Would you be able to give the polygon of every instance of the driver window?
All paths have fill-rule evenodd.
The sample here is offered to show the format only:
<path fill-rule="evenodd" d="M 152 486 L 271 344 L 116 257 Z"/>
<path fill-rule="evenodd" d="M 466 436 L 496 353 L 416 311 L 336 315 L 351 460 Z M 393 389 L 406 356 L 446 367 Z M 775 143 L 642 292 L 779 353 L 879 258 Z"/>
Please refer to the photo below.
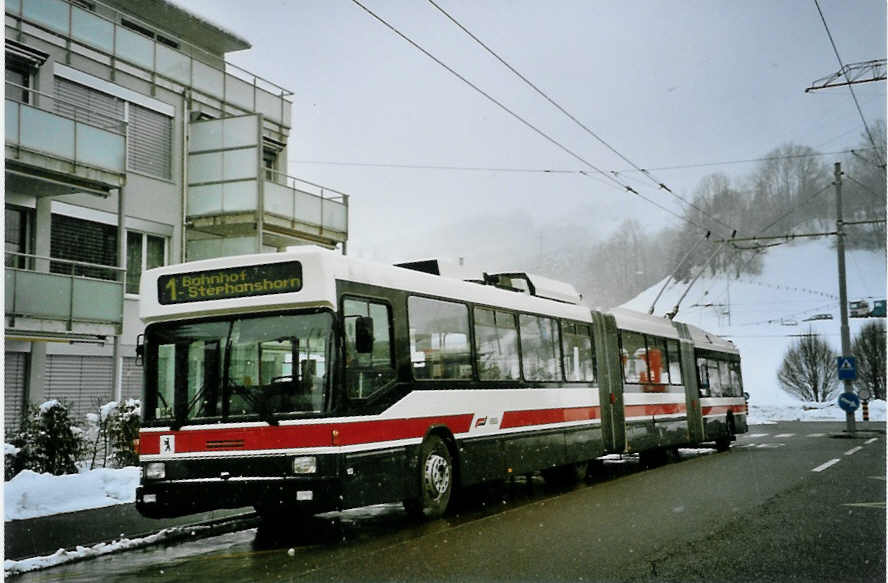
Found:
<path fill-rule="evenodd" d="M 345 379 L 348 397 L 352 399 L 361 399 L 369 397 L 395 379 L 395 371 L 392 361 L 392 349 L 390 308 L 386 304 L 360 299 L 348 298 L 343 300 L 343 311 L 345 335 L 345 354 L 346 370 Z M 372 317 L 373 344 L 370 353 L 359 353 L 356 345 L 357 331 L 356 324 L 358 317 Z"/>

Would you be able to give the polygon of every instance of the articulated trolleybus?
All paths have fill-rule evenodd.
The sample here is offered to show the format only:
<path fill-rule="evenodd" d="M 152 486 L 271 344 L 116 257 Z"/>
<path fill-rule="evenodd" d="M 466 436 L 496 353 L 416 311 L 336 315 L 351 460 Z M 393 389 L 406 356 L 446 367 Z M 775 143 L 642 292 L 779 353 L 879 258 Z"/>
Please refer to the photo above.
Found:
<path fill-rule="evenodd" d="M 450 275 L 445 264 L 429 261 L 393 266 L 375 264 L 309 246 L 298 251 L 209 260 L 149 270 L 142 276 L 140 314 L 146 326 L 144 341 L 145 391 L 139 449 L 142 477 L 136 507 L 147 517 L 167 517 L 226 507 L 254 506 L 264 520 L 402 500 L 410 514 L 431 517 L 444 513 L 455 488 L 540 471 L 547 480 L 564 480 L 583 475 L 589 461 L 608 453 L 660 454 L 681 446 L 710 441 L 727 450 L 736 433 L 747 431 L 739 353 L 732 344 L 692 326 L 625 310 L 603 313 L 581 306 L 573 286 L 522 273 Z"/>

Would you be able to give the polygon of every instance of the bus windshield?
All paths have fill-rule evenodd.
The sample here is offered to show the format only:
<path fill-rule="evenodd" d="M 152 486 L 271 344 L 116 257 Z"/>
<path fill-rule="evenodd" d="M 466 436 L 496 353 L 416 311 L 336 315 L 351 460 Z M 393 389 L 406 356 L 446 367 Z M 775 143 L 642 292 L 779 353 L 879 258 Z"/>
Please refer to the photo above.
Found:
<path fill-rule="evenodd" d="M 146 420 L 176 419 L 178 423 L 236 418 L 257 418 L 275 425 L 279 414 L 322 412 L 327 401 L 329 372 L 333 351 L 333 315 L 328 312 L 234 317 L 213 320 L 156 324 L 146 329 Z"/>

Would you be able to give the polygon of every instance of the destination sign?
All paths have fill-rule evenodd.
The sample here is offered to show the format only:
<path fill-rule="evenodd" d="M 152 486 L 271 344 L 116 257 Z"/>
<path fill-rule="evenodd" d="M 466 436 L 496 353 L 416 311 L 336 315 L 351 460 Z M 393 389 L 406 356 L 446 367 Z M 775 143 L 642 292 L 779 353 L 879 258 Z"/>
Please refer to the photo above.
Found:
<path fill-rule="evenodd" d="M 160 304 L 170 304 L 247 297 L 300 291 L 302 287 L 302 269 L 300 261 L 294 261 L 194 272 L 165 275 L 158 277 L 158 296 Z"/>

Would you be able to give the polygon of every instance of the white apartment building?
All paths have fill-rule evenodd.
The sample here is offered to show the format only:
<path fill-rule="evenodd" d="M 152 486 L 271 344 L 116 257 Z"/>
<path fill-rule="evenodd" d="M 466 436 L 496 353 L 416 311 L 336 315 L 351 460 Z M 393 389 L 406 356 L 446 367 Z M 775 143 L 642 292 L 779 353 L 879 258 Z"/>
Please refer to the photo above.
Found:
<path fill-rule="evenodd" d="M 167 0 L 7 0 L 5 9 L 5 420 L 7 432 L 17 428 L 27 405 L 54 398 L 74 404 L 75 415 L 82 416 L 110 400 L 140 396 L 142 370 L 135 365 L 135 345 L 142 328 L 138 318 L 137 295 L 141 271 L 157 266 L 204 258 L 279 250 L 292 245 L 315 244 L 345 252 L 348 234 L 348 195 L 286 175 L 286 146 L 291 127 L 290 91 L 225 61 L 226 53 L 251 48 L 246 40 Z"/>

